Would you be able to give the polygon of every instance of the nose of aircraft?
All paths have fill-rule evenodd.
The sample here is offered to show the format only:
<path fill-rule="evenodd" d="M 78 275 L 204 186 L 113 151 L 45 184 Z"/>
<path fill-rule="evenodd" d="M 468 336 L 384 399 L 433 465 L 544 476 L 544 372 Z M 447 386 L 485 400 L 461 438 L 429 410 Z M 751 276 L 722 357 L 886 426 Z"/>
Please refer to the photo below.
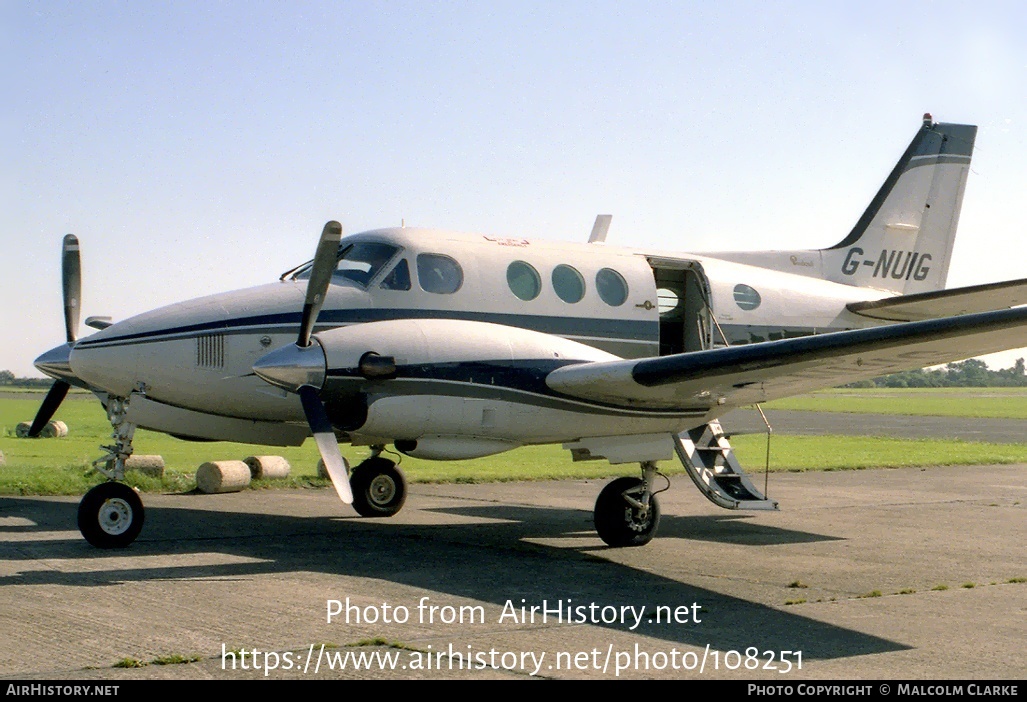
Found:
<path fill-rule="evenodd" d="M 70 357 L 73 343 L 64 343 L 45 352 L 35 359 L 34 366 L 41 372 L 53 378 L 75 384 L 79 379 L 72 371 L 70 363 Z"/>
<path fill-rule="evenodd" d="M 314 338 L 309 346 L 303 347 L 293 344 L 279 348 L 259 358 L 252 367 L 255 374 L 270 384 L 294 392 L 305 385 L 319 390 L 323 386 L 326 373 L 326 358 L 323 348 Z"/>

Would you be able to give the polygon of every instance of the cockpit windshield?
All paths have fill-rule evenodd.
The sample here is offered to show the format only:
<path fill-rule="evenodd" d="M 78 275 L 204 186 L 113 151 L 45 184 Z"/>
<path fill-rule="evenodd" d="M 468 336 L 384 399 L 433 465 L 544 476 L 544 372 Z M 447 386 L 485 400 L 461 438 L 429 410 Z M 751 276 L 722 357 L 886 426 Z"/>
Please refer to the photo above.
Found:
<path fill-rule="evenodd" d="M 369 283 L 394 256 L 400 248 L 390 244 L 376 242 L 359 242 L 340 245 L 338 262 L 332 279 L 343 278 L 366 288 Z M 281 279 L 291 276 L 293 280 L 309 279 L 313 262 L 309 261 L 289 271 L 282 275 Z"/>

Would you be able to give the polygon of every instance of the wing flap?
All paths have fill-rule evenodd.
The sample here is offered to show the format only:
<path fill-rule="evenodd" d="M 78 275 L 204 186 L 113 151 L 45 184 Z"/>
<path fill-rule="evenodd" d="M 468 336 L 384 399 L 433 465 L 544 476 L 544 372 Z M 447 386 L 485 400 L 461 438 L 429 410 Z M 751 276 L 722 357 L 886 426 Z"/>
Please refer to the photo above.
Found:
<path fill-rule="evenodd" d="M 554 370 L 545 380 L 550 389 L 576 397 L 631 408 L 708 411 L 733 408 L 902 371 L 950 362 L 974 356 L 1027 346 L 1027 308 L 1019 308 L 907 323 L 638 360 L 583 363 Z"/>
<path fill-rule="evenodd" d="M 1027 304 L 1027 278 L 994 283 L 885 298 L 880 300 L 850 303 L 846 306 L 850 311 L 868 318 L 899 322 L 916 321 L 1003 309 Z"/>

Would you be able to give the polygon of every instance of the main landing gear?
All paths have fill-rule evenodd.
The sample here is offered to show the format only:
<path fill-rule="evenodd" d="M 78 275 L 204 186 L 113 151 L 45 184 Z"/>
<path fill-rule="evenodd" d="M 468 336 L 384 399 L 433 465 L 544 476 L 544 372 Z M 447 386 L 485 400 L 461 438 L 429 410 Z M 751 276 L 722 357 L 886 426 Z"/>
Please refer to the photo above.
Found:
<path fill-rule="evenodd" d="M 375 446 L 371 457 L 362 462 L 353 469 L 350 478 L 350 484 L 353 494 L 353 507 L 362 517 L 392 517 L 400 511 L 405 502 L 407 490 L 406 481 L 402 472 L 394 462 L 381 456 L 384 447 Z"/>
<path fill-rule="evenodd" d="M 624 477 L 613 480 L 600 493 L 596 501 L 594 511 L 594 523 L 599 536 L 606 544 L 616 547 L 645 545 L 655 537 L 661 515 L 655 492 L 652 488 L 653 479 L 657 474 L 655 462 L 648 461 L 641 464 L 642 478 Z"/>
<path fill-rule="evenodd" d="M 124 480 L 125 462 L 133 453 L 132 442 L 135 426 L 127 421 L 128 399 L 110 397 L 107 404 L 107 415 L 114 429 L 112 436 L 115 444 L 103 446 L 106 451 L 105 455 L 93 462 L 93 467 L 107 477 L 109 481 L 96 486 L 86 493 L 78 507 L 78 526 L 84 538 L 92 545 L 99 548 L 124 548 L 133 542 L 142 530 L 145 516 L 142 500 L 134 489 L 118 481 Z"/>

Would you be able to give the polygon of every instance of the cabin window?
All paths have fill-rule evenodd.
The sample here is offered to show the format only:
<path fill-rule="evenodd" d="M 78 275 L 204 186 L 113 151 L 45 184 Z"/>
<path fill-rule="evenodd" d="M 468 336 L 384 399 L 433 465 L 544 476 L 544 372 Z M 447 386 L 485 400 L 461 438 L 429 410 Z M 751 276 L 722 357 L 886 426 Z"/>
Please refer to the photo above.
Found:
<path fill-rule="evenodd" d="M 596 276 L 596 289 L 601 299 L 607 304 L 614 307 L 622 305 L 626 300 L 628 296 L 628 287 L 624 278 L 615 270 L 608 268 L 604 268 L 599 271 Z"/>
<path fill-rule="evenodd" d="M 427 292 L 439 294 L 451 294 L 455 292 L 461 287 L 463 280 L 463 274 L 460 265 L 451 257 L 440 254 L 418 254 L 417 259 L 417 270 L 420 287 Z"/>
<path fill-rule="evenodd" d="M 411 282 L 409 268 L 407 261 L 404 257 L 385 277 L 380 285 L 381 289 L 406 291 L 411 289 Z"/>
<path fill-rule="evenodd" d="M 559 298 L 565 302 L 573 304 L 578 302 L 584 297 L 585 289 L 585 283 L 583 278 L 577 270 L 569 265 L 561 264 L 555 268 L 552 274 L 552 281 L 554 289 Z"/>
<path fill-rule="evenodd" d="M 668 287 L 659 287 L 657 290 L 658 313 L 661 318 L 665 318 L 678 317 L 683 315 L 682 303 L 682 291 Z"/>
<path fill-rule="evenodd" d="M 542 285 L 541 278 L 536 269 L 528 263 L 521 261 L 515 261 L 508 266 L 507 277 L 508 286 L 515 296 L 524 301 L 534 300 L 540 294 Z"/>
<path fill-rule="evenodd" d="M 755 289 L 750 286 L 743 284 L 739 284 L 734 287 L 733 293 L 736 304 L 743 310 L 749 311 L 755 309 L 761 305 L 761 296 Z"/>

